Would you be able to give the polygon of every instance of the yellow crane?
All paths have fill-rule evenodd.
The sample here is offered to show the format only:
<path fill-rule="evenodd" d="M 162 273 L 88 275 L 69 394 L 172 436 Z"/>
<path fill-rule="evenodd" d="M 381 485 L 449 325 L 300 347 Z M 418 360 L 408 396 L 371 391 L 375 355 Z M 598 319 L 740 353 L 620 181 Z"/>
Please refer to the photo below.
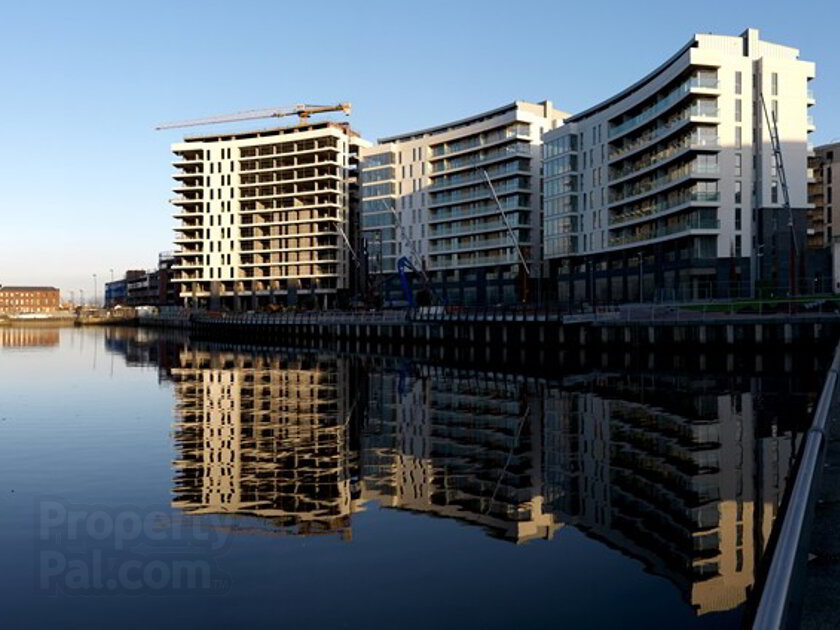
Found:
<path fill-rule="evenodd" d="M 299 104 L 288 107 L 251 110 L 236 113 L 162 124 L 157 126 L 155 130 L 161 130 L 195 126 L 216 124 L 266 118 L 278 118 L 288 116 L 297 115 L 301 124 L 306 123 L 310 115 L 328 112 L 342 112 L 349 117 L 351 113 L 351 103 L 347 102 L 334 105 Z"/>

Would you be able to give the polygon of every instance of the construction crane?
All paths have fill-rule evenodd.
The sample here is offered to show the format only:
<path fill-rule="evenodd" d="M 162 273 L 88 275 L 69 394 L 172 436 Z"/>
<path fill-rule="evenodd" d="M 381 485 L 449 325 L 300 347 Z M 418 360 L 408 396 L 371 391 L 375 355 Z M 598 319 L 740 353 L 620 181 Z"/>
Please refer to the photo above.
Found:
<path fill-rule="evenodd" d="M 797 295 L 797 261 L 799 254 L 793 212 L 791 206 L 788 186 L 779 137 L 778 124 L 776 112 L 772 111 L 772 117 L 768 109 L 763 94 L 760 92 L 760 101 L 768 128 L 773 155 L 783 196 L 782 209 L 787 210 L 791 244 L 789 255 L 789 289 L 793 296 Z"/>
<path fill-rule="evenodd" d="M 251 110 L 230 114 L 162 124 L 157 126 L 155 130 L 162 130 L 186 127 L 234 122 L 249 120 L 269 118 L 278 118 L 288 116 L 297 115 L 301 124 L 307 123 L 310 115 L 329 112 L 342 112 L 349 117 L 351 113 L 351 103 L 347 102 L 334 105 L 299 104 L 288 107 Z"/>

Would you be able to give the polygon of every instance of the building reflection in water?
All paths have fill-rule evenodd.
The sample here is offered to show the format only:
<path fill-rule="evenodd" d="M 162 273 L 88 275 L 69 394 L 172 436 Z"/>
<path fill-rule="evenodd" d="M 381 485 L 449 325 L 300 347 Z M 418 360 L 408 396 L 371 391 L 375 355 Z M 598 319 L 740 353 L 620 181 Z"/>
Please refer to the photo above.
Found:
<path fill-rule="evenodd" d="M 290 535 L 335 534 L 351 540 L 352 515 L 374 500 L 382 507 L 428 513 L 480 526 L 489 534 L 516 543 L 551 538 L 562 526 L 573 526 L 644 563 L 648 570 L 671 580 L 699 614 L 732 609 L 745 601 L 776 515 L 801 434 L 769 413 L 756 413 L 757 401 L 774 401 L 762 392 L 764 377 L 599 373 L 553 381 L 445 368 L 345 358 L 312 352 L 260 354 L 182 348 L 171 371 L 176 397 L 175 507 L 192 514 L 231 514 L 257 517 L 264 531 Z M 807 418 L 805 397 L 787 396 L 793 406 L 778 417 Z"/>
<path fill-rule="evenodd" d="M 352 482 L 357 453 L 350 445 L 350 420 L 347 390 L 349 383 L 346 361 L 314 356 L 288 358 L 183 350 L 179 358 L 180 366 L 172 370 L 177 402 L 175 439 L 180 458 L 175 462 L 176 473 L 174 506 L 190 513 L 242 514 L 269 519 L 277 531 L 293 534 L 339 533 L 344 538 L 351 538 L 350 518 L 357 496 Z"/>
<path fill-rule="evenodd" d="M 57 346 L 59 342 L 59 330 L 56 328 L 40 328 L 34 327 L 28 328 L 7 326 L 0 326 L 0 348 L 39 347 L 50 347 Z"/>

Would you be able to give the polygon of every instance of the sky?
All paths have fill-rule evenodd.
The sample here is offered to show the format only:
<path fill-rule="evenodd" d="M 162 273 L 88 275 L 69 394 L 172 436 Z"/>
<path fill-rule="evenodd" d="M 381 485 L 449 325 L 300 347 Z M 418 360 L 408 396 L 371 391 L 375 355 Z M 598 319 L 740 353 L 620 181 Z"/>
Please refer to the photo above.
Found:
<path fill-rule="evenodd" d="M 370 0 L 361 2 L 201 1 L 2 1 L 0 11 L 0 284 L 58 285 L 64 295 L 82 290 L 102 295 L 104 282 L 131 269 L 155 267 L 158 252 L 173 250 L 172 161 L 169 145 L 182 137 L 184 130 L 154 131 L 156 123 L 304 102 L 327 104 L 353 102 L 352 126 L 369 140 L 455 120 L 517 100 L 550 101 L 564 111 L 579 112 L 628 86 L 669 58 L 697 32 L 737 35 L 749 26 L 760 29 L 762 39 L 800 48 L 802 59 L 816 62 L 813 144 L 840 139 L 840 59 L 837 28 L 840 6 L 835 1 L 819 0 L 798 6 L 793 2 L 712 0 L 687 4 L 673 1 L 569 2 L 422 1 L 417 3 Z M 258 127 L 272 127 L 272 121 L 255 121 Z"/>

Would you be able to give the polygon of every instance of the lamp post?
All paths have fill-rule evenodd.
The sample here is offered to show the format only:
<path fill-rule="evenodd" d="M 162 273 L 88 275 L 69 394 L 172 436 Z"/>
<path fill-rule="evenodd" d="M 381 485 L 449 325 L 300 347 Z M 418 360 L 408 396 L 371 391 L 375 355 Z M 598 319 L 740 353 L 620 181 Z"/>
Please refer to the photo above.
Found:
<path fill-rule="evenodd" d="M 638 255 L 639 257 L 639 303 L 643 303 L 643 253 L 641 250 Z"/>
<path fill-rule="evenodd" d="M 93 305 L 96 306 L 98 301 L 97 288 L 97 274 L 95 273 L 91 275 L 93 275 L 93 286 L 94 292 Z"/>

